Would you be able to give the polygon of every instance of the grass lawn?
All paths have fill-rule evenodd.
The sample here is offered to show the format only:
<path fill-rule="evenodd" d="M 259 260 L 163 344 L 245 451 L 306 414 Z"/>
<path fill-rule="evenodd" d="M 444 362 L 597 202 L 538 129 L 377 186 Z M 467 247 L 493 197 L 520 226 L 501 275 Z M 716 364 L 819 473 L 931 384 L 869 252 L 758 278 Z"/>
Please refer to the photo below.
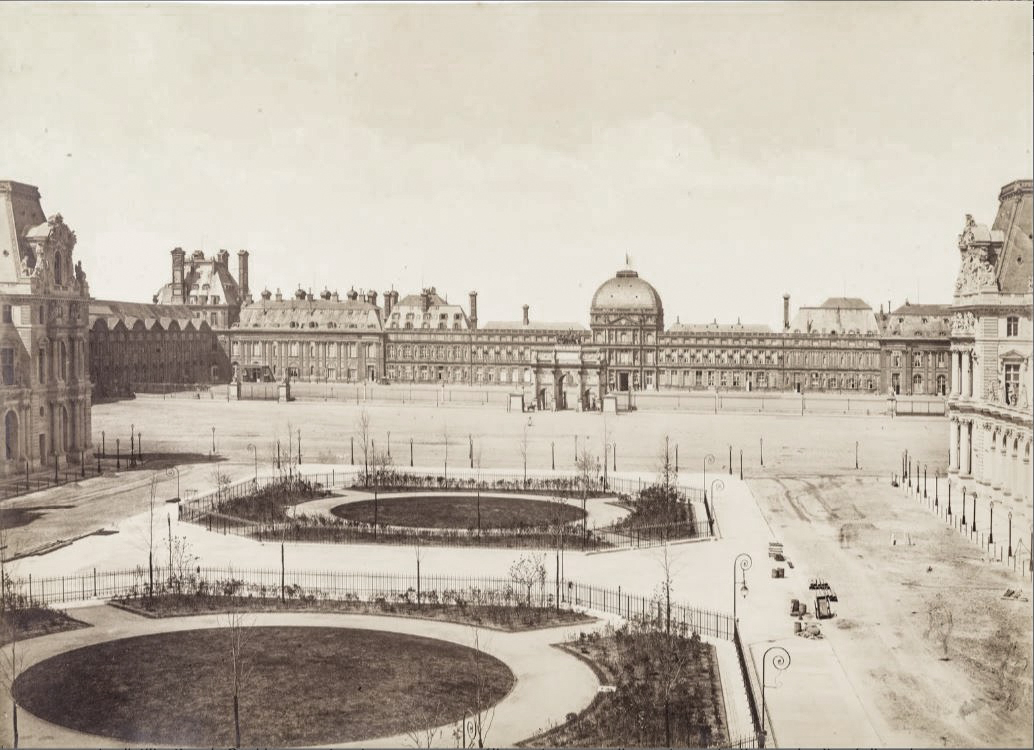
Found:
<path fill-rule="evenodd" d="M 581 520 L 585 514 L 576 504 L 514 497 L 482 495 L 479 502 L 475 496 L 461 495 L 419 495 L 421 496 L 381 499 L 377 500 L 377 522 L 381 524 L 425 528 L 448 528 L 461 529 L 478 528 L 479 504 L 480 508 L 480 528 L 514 528 L 532 526 L 544 526 Z M 335 506 L 331 511 L 334 515 L 349 521 L 374 523 L 374 500 L 367 500 Z"/>
<path fill-rule="evenodd" d="M 250 673 L 240 696 L 242 745 L 291 746 L 340 743 L 396 734 L 457 721 L 472 704 L 477 674 L 481 675 L 484 706 L 496 703 L 510 691 L 515 677 L 501 661 L 465 646 L 412 635 L 352 629 L 304 627 L 249 627 L 245 655 Z M 233 746 L 233 730 L 229 629 L 215 628 L 120 639 L 60 654 L 28 668 L 15 682 L 16 700 L 38 717 L 76 730 L 129 742 L 189 746 Z"/>
<path fill-rule="evenodd" d="M 524 747 L 717 747 L 727 735 L 723 696 L 714 647 L 697 639 L 674 636 L 669 639 L 661 632 L 631 631 L 623 628 L 611 635 L 600 636 L 594 633 L 561 647 L 588 662 L 603 685 L 614 686 L 615 691 L 599 693 L 591 705 L 578 715 L 570 714 L 567 722 L 522 743 Z"/>
<path fill-rule="evenodd" d="M 287 598 L 283 603 L 279 598 L 263 597 L 242 597 L 234 599 L 234 607 L 252 612 L 298 611 L 401 616 L 488 627 L 510 632 L 591 622 L 596 618 L 573 610 L 541 607 L 482 606 L 470 604 L 462 607 L 437 603 L 426 592 L 423 603 L 380 601 L 369 602 L 354 600 L 342 601 Z M 119 599 L 117 605 L 134 612 L 159 617 L 171 617 L 226 612 L 229 604 L 226 597 L 189 594 L 167 594 L 150 598 Z"/>

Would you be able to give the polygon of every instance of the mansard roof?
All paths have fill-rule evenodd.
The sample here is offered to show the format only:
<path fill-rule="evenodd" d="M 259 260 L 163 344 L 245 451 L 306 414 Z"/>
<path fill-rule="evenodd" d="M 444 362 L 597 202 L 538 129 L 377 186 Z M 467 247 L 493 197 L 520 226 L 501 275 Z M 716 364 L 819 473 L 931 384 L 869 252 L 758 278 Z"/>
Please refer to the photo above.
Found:
<path fill-rule="evenodd" d="M 347 300 L 301 299 L 293 298 L 280 301 L 260 300 L 242 308 L 238 328 L 325 330 L 329 329 L 375 331 L 381 331 L 380 308 L 362 300 Z"/>
<path fill-rule="evenodd" d="M 100 322 L 110 330 L 116 327 L 120 323 L 128 330 L 141 327 L 145 330 L 150 330 L 157 326 L 164 330 L 209 330 L 208 322 L 195 320 L 192 311 L 184 305 L 151 304 L 102 300 L 89 300 L 89 315 L 91 328 Z"/>

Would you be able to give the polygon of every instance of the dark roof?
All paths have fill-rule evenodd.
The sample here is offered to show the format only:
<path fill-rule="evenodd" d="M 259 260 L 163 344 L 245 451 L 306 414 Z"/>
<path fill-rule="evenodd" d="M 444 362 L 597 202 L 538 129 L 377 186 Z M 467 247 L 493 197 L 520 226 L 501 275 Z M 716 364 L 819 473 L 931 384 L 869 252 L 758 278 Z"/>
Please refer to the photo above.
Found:
<path fill-rule="evenodd" d="M 999 195 L 1000 205 L 992 229 L 1004 233 L 1004 245 L 999 255 L 996 269 L 996 277 L 1000 291 L 1006 293 L 1022 294 L 1031 292 L 1031 283 L 1034 266 L 1032 262 L 1032 191 L 1034 187 L 1032 180 L 1016 180 L 1003 187 Z"/>
<path fill-rule="evenodd" d="M 906 315 L 925 316 L 951 315 L 951 304 L 911 304 L 907 301 L 889 314 L 893 315 L 900 316 Z"/>
<path fill-rule="evenodd" d="M 824 301 L 819 307 L 827 309 L 870 309 L 870 305 L 860 298 L 842 297 L 831 297 Z"/>

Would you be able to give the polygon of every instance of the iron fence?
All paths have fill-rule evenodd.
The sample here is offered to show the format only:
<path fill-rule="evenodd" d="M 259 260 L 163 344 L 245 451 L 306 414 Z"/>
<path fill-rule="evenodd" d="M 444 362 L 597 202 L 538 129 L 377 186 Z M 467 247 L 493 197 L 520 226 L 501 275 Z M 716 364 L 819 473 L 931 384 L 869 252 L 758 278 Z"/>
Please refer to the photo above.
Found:
<path fill-rule="evenodd" d="M 764 747 L 764 736 L 759 708 L 754 673 L 748 664 L 744 648 L 739 633 L 737 624 L 733 623 L 732 634 L 732 639 L 737 655 L 741 676 L 743 682 L 756 739 L 759 747 Z"/>

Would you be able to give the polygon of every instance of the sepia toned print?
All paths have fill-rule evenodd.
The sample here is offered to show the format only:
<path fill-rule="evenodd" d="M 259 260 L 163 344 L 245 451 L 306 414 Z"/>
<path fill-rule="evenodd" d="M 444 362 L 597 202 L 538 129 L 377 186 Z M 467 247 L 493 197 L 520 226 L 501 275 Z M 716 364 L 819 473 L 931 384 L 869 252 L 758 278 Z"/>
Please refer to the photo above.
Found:
<path fill-rule="evenodd" d="M 1032 695 L 1034 229 L 1031 4 L 879 3 L 122 4 L 21 2 L 0 5 L 0 12 L 0 398 L 0 745 L 15 747 L 1031 747 Z"/>

